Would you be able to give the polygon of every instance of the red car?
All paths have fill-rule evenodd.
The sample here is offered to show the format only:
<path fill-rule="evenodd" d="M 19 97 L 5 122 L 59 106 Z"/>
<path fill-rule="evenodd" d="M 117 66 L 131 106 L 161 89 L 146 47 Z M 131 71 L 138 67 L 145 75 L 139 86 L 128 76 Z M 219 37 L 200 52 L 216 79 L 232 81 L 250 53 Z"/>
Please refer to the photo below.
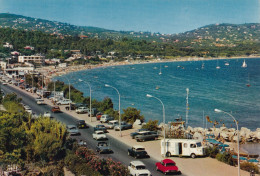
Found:
<path fill-rule="evenodd" d="M 181 174 L 181 171 L 179 171 L 178 167 L 177 167 L 175 162 L 173 160 L 169 159 L 165 159 L 160 162 L 157 162 L 156 165 L 156 170 L 159 171 L 163 172 L 165 175 L 168 174 Z"/>
<path fill-rule="evenodd" d="M 53 113 L 57 113 L 62 111 L 60 109 L 59 106 L 55 106 L 54 107 L 53 106 L 51 110 Z"/>
<path fill-rule="evenodd" d="M 104 113 L 98 112 L 96 115 L 96 119 L 99 120 L 100 120 L 100 119 L 103 114 Z"/>

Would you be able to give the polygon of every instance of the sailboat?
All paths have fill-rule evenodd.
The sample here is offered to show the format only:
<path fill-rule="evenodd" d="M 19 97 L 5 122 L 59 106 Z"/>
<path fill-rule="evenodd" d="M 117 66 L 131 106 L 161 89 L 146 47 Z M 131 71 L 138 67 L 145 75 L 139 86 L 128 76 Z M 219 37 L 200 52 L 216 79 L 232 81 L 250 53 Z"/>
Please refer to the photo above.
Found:
<path fill-rule="evenodd" d="M 219 63 L 217 59 L 217 65 L 216 69 L 220 69 Z"/>
<path fill-rule="evenodd" d="M 201 68 L 202 69 L 204 69 L 204 65 L 205 66 L 203 62 Z"/>
<path fill-rule="evenodd" d="M 241 67 L 245 68 L 246 66 L 247 68 L 247 65 L 245 61 L 245 58 L 244 61 Z"/>
<path fill-rule="evenodd" d="M 160 65 L 160 70 L 159 75 L 163 74 L 162 73 L 161 70 L 161 66 Z"/>

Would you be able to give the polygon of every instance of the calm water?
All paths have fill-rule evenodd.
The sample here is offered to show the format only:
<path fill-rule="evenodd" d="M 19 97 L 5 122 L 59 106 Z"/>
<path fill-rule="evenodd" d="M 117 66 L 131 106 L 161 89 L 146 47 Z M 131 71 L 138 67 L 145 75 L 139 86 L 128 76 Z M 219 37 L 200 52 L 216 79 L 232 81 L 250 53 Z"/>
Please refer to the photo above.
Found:
<path fill-rule="evenodd" d="M 81 71 L 68 74 L 67 76 L 75 87 L 84 93 L 85 96 L 89 96 L 89 87 L 83 83 L 78 81 L 79 78 L 88 81 L 92 86 L 92 97 L 96 99 L 101 100 L 107 96 L 112 98 L 115 109 L 118 109 L 118 95 L 115 90 L 104 86 L 104 84 L 108 84 L 117 88 L 121 95 L 121 110 L 131 106 L 140 109 L 146 120 L 152 119 L 162 121 L 162 106 L 159 101 L 153 98 L 147 98 L 145 94 L 150 94 L 161 99 L 165 106 L 166 118 L 166 122 L 172 121 L 180 116 L 185 120 L 186 106 L 186 88 L 189 88 L 189 126 L 204 126 L 203 113 L 210 116 L 211 120 L 218 120 L 222 125 L 223 121 L 227 127 L 233 126 L 234 128 L 235 124 L 229 116 L 219 113 L 215 113 L 213 109 L 217 108 L 230 113 L 239 121 L 239 126 L 247 127 L 253 130 L 260 127 L 260 58 L 256 59 L 246 59 L 248 68 L 240 68 L 244 59 L 219 60 L 218 64 L 221 68 L 216 70 L 217 60 L 203 61 L 206 66 L 202 69 L 202 61 L 182 62 L 160 63 L 120 66 L 94 69 Z M 67 82 L 65 78 L 59 77 L 60 80 Z M 229 66 L 224 65 L 228 60 Z M 163 73 L 159 76 L 160 68 Z M 251 86 L 247 87 L 248 82 Z"/>

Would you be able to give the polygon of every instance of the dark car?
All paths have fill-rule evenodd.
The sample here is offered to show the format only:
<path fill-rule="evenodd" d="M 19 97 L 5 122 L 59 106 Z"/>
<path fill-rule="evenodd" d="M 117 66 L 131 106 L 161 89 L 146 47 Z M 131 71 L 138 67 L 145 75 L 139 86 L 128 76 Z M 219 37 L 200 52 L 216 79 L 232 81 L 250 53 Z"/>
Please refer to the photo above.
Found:
<path fill-rule="evenodd" d="M 135 138 L 137 141 L 138 142 L 149 140 L 154 140 L 158 138 L 159 136 L 156 132 L 150 131 L 142 131 L 144 132 L 139 132 L 135 137 Z"/>
<path fill-rule="evenodd" d="M 146 149 L 142 146 L 137 145 L 135 146 L 131 147 L 133 148 L 128 149 L 128 155 L 133 157 L 136 158 L 150 158 L 150 157 L 145 150 Z"/>
<path fill-rule="evenodd" d="M 67 106 L 64 108 L 67 110 L 74 110 L 78 107 L 74 104 L 71 104 Z"/>
<path fill-rule="evenodd" d="M 53 106 L 51 110 L 54 114 L 55 113 L 61 112 L 60 108 L 58 107 L 60 106 Z"/>
<path fill-rule="evenodd" d="M 113 152 L 110 148 L 110 147 L 107 142 L 101 141 L 103 142 L 98 142 L 97 146 L 96 147 L 96 151 L 101 154 L 102 153 L 113 153 Z"/>
<path fill-rule="evenodd" d="M 129 124 L 125 122 L 121 122 L 121 126 L 117 125 L 114 127 L 115 132 L 116 131 L 119 131 L 121 127 L 121 130 L 131 129 L 132 128 L 132 124 Z"/>
<path fill-rule="evenodd" d="M 86 124 L 85 120 L 78 120 L 77 122 L 77 126 L 79 129 L 83 128 L 87 128 L 90 127 Z"/>
<path fill-rule="evenodd" d="M 94 131 L 104 131 L 102 132 L 107 133 L 108 132 L 106 127 L 103 125 L 96 125 L 96 127 L 94 127 Z"/>
<path fill-rule="evenodd" d="M 139 132 L 144 131 L 150 131 L 146 129 L 139 129 L 135 132 L 130 133 L 131 138 L 134 139 L 137 134 L 139 134 Z"/>

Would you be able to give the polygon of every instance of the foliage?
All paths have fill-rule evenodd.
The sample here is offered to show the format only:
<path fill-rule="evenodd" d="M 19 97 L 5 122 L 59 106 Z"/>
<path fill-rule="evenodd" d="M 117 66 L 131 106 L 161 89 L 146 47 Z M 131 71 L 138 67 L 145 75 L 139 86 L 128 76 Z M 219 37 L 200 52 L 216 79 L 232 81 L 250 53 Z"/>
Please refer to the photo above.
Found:
<path fill-rule="evenodd" d="M 151 131 L 157 131 L 158 127 L 158 120 L 149 120 L 146 124 L 142 125 L 142 129 L 147 129 Z"/>
<path fill-rule="evenodd" d="M 216 158 L 216 157 L 219 152 L 219 150 L 217 146 L 213 146 L 215 147 L 210 147 L 206 148 L 206 156 L 208 156 L 212 158 Z"/>
<path fill-rule="evenodd" d="M 142 123 L 144 120 L 144 116 L 142 115 L 140 115 L 140 110 L 136 110 L 138 109 L 131 107 L 126 108 L 128 109 L 123 109 L 122 120 L 130 123 L 133 124 L 136 120 L 137 119 L 141 120 Z"/>
<path fill-rule="evenodd" d="M 254 171 L 254 173 L 259 174 L 259 170 L 258 166 L 252 163 L 246 162 L 244 162 L 240 164 L 240 167 L 241 169 L 249 172 Z"/>
<path fill-rule="evenodd" d="M 218 153 L 216 156 L 216 159 L 220 161 L 230 165 L 233 166 L 235 165 L 234 161 L 231 154 L 232 153 L 226 152 L 222 153 Z"/>

